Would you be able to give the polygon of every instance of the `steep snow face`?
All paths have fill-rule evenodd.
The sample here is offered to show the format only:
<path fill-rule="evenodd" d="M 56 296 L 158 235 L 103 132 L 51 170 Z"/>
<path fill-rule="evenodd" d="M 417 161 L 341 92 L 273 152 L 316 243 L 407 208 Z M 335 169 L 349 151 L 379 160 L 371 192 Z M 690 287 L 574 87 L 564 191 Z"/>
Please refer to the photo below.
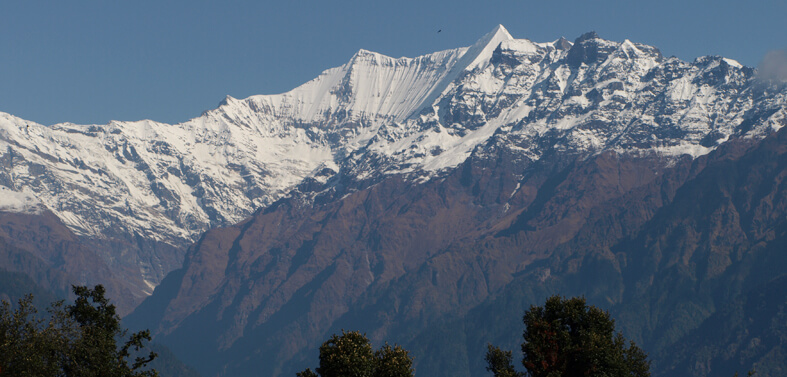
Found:
<path fill-rule="evenodd" d="M 674 58 L 664 59 L 656 48 L 636 43 L 607 41 L 590 32 L 571 43 L 563 39 L 543 44 L 513 37 L 500 25 L 471 46 L 410 58 L 393 58 L 361 49 L 346 65 L 327 70 L 313 80 L 284 94 L 254 96 L 241 100 L 228 97 L 217 108 L 185 123 L 170 125 L 152 121 L 112 122 L 106 125 L 59 124 L 48 128 L 0 112 L 0 186 L 12 192 L 3 208 L 22 211 L 39 206 L 51 210 L 79 235 L 102 238 L 148 239 L 180 246 L 195 240 L 205 229 L 238 221 L 282 196 L 306 179 L 331 186 L 333 174 L 352 180 L 371 179 L 389 174 L 410 174 L 426 180 L 454 167 L 492 143 L 514 150 L 521 157 L 536 160 L 551 152 L 583 155 L 611 149 L 619 153 L 697 156 L 708 152 L 732 136 L 760 137 L 785 125 L 785 87 L 765 87 L 754 80 L 753 70 L 721 57 L 703 57 L 690 64 Z M 143 277 L 154 284 L 173 266 L 155 266 L 141 260 Z"/>
<path fill-rule="evenodd" d="M 414 58 L 393 58 L 365 50 L 358 51 L 347 64 L 337 68 L 329 69 L 313 80 L 287 93 L 276 95 L 258 95 L 239 101 L 229 97 L 217 111 L 230 116 L 235 122 L 259 123 L 254 121 L 268 121 L 282 118 L 301 123 L 321 122 L 339 119 L 363 120 L 377 124 L 391 122 L 401 122 L 422 108 L 431 104 L 462 73 L 488 63 L 493 51 L 501 42 L 513 39 L 504 26 L 500 25 L 470 47 L 443 51 Z"/>
<path fill-rule="evenodd" d="M 380 122 L 401 120 L 412 112 L 430 94 L 430 90 L 438 83 L 443 80 L 467 49 L 455 49 L 414 58 L 402 58 L 396 59 L 365 50 L 358 51 L 348 63 L 341 67 L 326 71 L 317 78 L 285 94 L 253 96 L 241 102 L 253 112 L 278 118 L 287 118 L 301 122 L 314 122 L 323 121 L 335 116 L 346 116 L 353 119 L 367 119 Z M 225 109 L 230 112 L 236 109 Z"/>

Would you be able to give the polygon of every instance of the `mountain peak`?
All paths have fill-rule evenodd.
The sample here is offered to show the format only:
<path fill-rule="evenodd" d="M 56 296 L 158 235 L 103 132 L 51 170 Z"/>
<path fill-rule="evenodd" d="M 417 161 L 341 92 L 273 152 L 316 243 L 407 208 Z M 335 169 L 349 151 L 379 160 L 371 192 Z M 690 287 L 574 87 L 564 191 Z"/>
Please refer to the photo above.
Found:
<path fill-rule="evenodd" d="M 514 39 L 511 35 L 503 25 L 499 24 L 493 30 L 486 34 L 477 41 L 471 48 L 478 47 L 485 47 L 491 44 L 493 44 L 492 48 L 495 48 L 501 42 L 505 40 L 509 40 Z"/>
<path fill-rule="evenodd" d="M 498 24 L 491 32 L 487 34 L 498 35 L 503 36 L 507 39 L 513 39 L 513 38 L 506 28 L 501 24 Z"/>
<path fill-rule="evenodd" d="M 227 106 L 230 102 L 237 101 L 235 98 L 229 95 L 227 95 L 223 100 L 219 102 L 218 107 Z"/>
<path fill-rule="evenodd" d="M 580 36 L 575 40 L 575 44 L 580 43 L 587 40 L 595 39 L 599 39 L 599 38 L 598 34 L 594 31 L 590 31 L 585 33 Z"/>
<path fill-rule="evenodd" d="M 358 57 L 374 55 L 382 55 L 378 53 L 373 51 L 361 48 L 353 55 L 353 58 Z"/>
<path fill-rule="evenodd" d="M 566 39 L 566 38 L 561 36 L 559 39 L 554 42 L 553 41 L 553 45 L 556 49 L 561 50 L 569 50 L 573 44 Z"/>
<path fill-rule="evenodd" d="M 494 52 L 501 42 L 514 39 L 504 26 L 498 24 L 494 29 L 475 42 L 472 46 L 468 47 L 461 57 L 450 69 L 435 86 L 432 87 L 428 96 L 416 107 L 417 111 L 411 113 L 409 117 L 417 117 L 424 107 L 431 106 L 438 97 L 449 87 L 452 82 L 464 72 L 471 71 L 491 61 Z"/>
<path fill-rule="evenodd" d="M 574 67 L 577 67 L 584 63 L 590 65 L 604 60 L 620 43 L 611 42 L 600 38 L 595 31 L 590 31 L 577 38 L 569 50 L 566 57 L 568 64 Z"/>
<path fill-rule="evenodd" d="M 467 57 L 471 57 L 473 61 L 469 61 L 465 69 L 468 70 L 472 70 L 486 62 L 488 62 L 491 57 L 493 52 L 502 41 L 510 40 L 514 39 L 502 24 L 498 26 L 478 40 L 476 43 L 469 47 L 465 55 Z"/>

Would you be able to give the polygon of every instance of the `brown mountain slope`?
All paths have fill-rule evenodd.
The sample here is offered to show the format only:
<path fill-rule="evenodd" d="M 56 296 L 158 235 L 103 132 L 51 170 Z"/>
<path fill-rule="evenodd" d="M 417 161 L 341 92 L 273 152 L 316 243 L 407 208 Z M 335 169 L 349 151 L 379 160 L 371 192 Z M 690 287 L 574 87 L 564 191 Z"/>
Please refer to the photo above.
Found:
<path fill-rule="evenodd" d="M 135 283 L 129 277 L 111 270 L 96 253 L 73 233 L 55 216 L 51 212 L 45 211 L 39 214 L 32 214 L 0 212 L 0 266 L 6 270 L 25 274 L 41 287 L 52 292 L 59 297 L 67 297 L 71 292 L 71 285 L 90 285 L 103 284 L 107 289 L 108 295 L 117 306 L 119 314 L 128 313 L 139 298 L 135 298 L 127 288 L 127 284 Z"/>
<path fill-rule="evenodd" d="M 757 280 L 772 278 L 781 269 L 764 265 L 784 266 L 786 262 L 764 251 L 784 224 L 784 148 L 787 133 L 781 131 L 756 147 L 751 141 L 736 141 L 705 158 L 676 160 L 669 169 L 657 158 L 636 158 L 608 153 L 592 156 L 551 155 L 536 162 L 517 160 L 510 149 L 485 147 L 484 157 L 473 157 L 443 179 L 414 184 L 395 176 L 356 191 L 337 190 L 318 195 L 314 203 L 305 199 L 307 192 L 282 200 L 237 226 L 210 231 L 189 250 L 184 268 L 168 276 L 155 292 L 128 320 L 154 329 L 159 339 L 207 375 L 276 375 L 293 373 L 315 357 L 318 344 L 330 333 L 343 328 L 364 330 L 377 342 L 385 340 L 403 343 L 414 351 L 419 375 L 464 375 L 483 372 L 483 348 L 489 340 L 514 346 L 518 341 L 520 312 L 549 293 L 584 294 L 594 303 L 611 309 L 628 335 L 653 352 L 665 349 L 711 316 L 719 304 L 732 299 Z"/>
<path fill-rule="evenodd" d="M 515 349 L 522 338 L 510 334 L 511 329 L 521 329 L 520 317 L 523 308 L 555 292 L 570 295 L 585 295 L 592 302 L 610 310 L 626 336 L 634 339 L 652 353 L 654 376 L 703 376 L 727 373 L 732 366 L 741 371 L 752 369 L 784 370 L 785 363 L 765 356 L 781 351 L 773 342 L 747 354 L 733 350 L 748 347 L 733 331 L 744 334 L 762 332 L 762 323 L 744 322 L 722 328 L 705 323 L 720 308 L 735 312 L 757 312 L 746 305 L 748 294 L 783 278 L 787 261 L 787 190 L 787 133 L 781 132 L 752 149 L 751 143 L 733 143 L 707 157 L 665 172 L 663 178 L 621 197 L 616 205 L 595 209 L 575 238 L 560 246 L 548 259 L 532 265 L 492 300 L 477 307 L 449 332 L 465 332 L 467 339 L 471 368 L 481 374 L 484 362 L 473 356 L 483 352 L 482 345 L 491 340 Z M 636 215 L 659 195 L 664 202 L 644 224 L 636 220 L 648 217 Z M 778 327 L 779 317 L 766 318 Z M 705 347 L 704 355 L 698 354 L 698 345 Z M 468 325 L 485 322 L 481 329 Z M 734 323 L 735 318 L 715 319 Z M 683 185 L 675 185 L 685 175 Z M 778 299 L 770 305 L 782 305 Z M 776 312 L 764 311 L 766 317 Z"/>

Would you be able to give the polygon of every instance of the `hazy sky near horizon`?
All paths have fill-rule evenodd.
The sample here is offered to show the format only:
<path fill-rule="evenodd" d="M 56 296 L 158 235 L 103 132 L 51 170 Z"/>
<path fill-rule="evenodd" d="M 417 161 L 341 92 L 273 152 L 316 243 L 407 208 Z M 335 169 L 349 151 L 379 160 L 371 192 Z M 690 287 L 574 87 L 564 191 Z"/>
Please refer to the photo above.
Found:
<path fill-rule="evenodd" d="M 272 94 L 287 91 L 317 76 L 323 70 L 343 64 L 360 48 L 396 57 L 412 57 L 435 51 L 470 45 L 498 24 L 503 24 L 515 38 L 526 38 L 538 42 L 551 41 L 563 36 L 571 40 L 592 29 L 605 39 L 621 41 L 625 39 L 656 46 L 666 55 L 688 60 L 705 55 L 721 55 L 755 67 L 769 50 L 787 48 L 787 1 L 704 1 L 684 0 L 632 1 L 542 0 L 538 1 L 466 0 L 335 1 L 165 0 L 107 1 L 9 0 L 0 3 L 0 111 L 47 125 L 62 122 L 103 125 L 111 120 L 151 119 L 171 124 L 186 121 L 217 105 L 227 94 L 240 99 L 257 94 Z"/>

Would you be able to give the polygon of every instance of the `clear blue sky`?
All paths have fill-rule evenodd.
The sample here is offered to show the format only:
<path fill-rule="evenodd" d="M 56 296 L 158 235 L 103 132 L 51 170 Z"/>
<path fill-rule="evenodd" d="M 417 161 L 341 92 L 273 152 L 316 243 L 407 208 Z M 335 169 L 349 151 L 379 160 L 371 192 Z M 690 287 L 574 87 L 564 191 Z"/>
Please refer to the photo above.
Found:
<path fill-rule="evenodd" d="M 674 55 L 686 60 L 710 54 L 733 58 L 748 66 L 756 66 L 768 50 L 787 48 L 787 1 L 713 1 L 671 0 L 650 1 L 566 0 L 515 1 L 479 0 L 360 1 L 346 0 L 261 1 L 143 0 L 126 1 L 92 0 L 1 0 L 0 5 L 0 110 L 47 125 L 64 122 L 104 124 L 111 120 L 151 119 L 169 123 L 183 122 L 215 107 L 227 94 L 240 99 L 255 94 L 271 94 L 286 91 L 317 76 L 323 70 L 345 63 L 360 47 L 393 56 L 415 56 L 439 50 L 467 46 L 501 23 L 516 37 L 542 42 L 564 37 L 571 39 L 593 29 L 603 38 L 621 41 L 625 39 L 657 46 L 667 56 Z"/>

